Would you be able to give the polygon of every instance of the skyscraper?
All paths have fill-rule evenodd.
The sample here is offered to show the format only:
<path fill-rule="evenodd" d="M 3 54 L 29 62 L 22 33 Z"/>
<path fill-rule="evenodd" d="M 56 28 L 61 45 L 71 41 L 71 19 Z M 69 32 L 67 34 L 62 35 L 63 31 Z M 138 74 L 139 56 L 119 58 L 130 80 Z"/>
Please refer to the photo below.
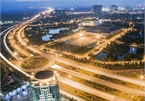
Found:
<path fill-rule="evenodd" d="M 31 81 L 31 88 L 33 96 L 33 101 L 59 101 L 59 89 L 58 82 L 56 76 L 52 71 L 47 70 L 45 71 L 40 71 L 35 74 L 35 78 L 39 80 L 35 80 Z"/>
<path fill-rule="evenodd" d="M 111 5 L 111 13 L 116 13 L 118 10 L 118 6 L 114 5 Z"/>
<path fill-rule="evenodd" d="M 111 5 L 111 13 L 114 13 L 115 12 L 115 8 L 116 6 L 115 5 Z"/>
<path fill-rule="evenodd" d="M 95 5 L 93 6 L 93 10 L 96 16 L 97 15 L 102 13 L 102 7 L 104 6 L 100 5 Z"/>

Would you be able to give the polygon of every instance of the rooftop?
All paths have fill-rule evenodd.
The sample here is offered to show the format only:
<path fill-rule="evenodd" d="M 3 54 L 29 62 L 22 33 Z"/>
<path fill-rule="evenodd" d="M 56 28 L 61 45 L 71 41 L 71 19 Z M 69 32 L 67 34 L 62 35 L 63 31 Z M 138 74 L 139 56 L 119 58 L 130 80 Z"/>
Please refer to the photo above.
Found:
<path fill-rule="evenodd" d="M 55 74 L 53 72 L 49 70 L 44 70 L 46 71 L 40 71 L 35 74 L 35 78 L 40 79 L 46 79 L 50 78 Z"/>

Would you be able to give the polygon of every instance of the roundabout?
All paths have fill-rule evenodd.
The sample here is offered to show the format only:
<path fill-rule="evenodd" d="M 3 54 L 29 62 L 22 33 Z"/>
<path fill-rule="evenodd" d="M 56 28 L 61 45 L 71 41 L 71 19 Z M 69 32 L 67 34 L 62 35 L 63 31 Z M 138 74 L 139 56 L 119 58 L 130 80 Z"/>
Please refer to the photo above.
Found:
<path fill-rule="evenodd" d="M 53 66 L 54 61 L 51 59 L 46 58 L 41 56 L 34 56 L 36 57 L 31 57 L 27 58 L 22 61 L 20 61 L 15 65 L 18 67 L 22 70 L 26 72 L 34 72 L 38 71 L 43 70 L 50 67 L 52 64 Z"/>

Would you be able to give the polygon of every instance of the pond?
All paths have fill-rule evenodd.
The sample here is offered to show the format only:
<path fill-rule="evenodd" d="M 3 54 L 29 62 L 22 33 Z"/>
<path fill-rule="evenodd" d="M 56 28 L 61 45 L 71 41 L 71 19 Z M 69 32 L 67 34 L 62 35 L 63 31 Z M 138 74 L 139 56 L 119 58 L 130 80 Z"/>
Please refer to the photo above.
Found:
<path fill-rule="evenodd" d="M 106 52 L 102 52 L 100 53 L 95 57 L 99 60 L 101 60 L 108 54 Z"/>
<path fill-rule="evenodd" d="M 129 53 L 136 54 L 137 48 L 133 47 L 130 47 L 129 52 Z"/>
<path fill-rule="evenodd" d="M 52 39 L 49 39 L 53 36 L 52 35 L 46 35 L 41 37 L 43 41 L 48 41 Z"/>
<path fill-rule="evenodd" d="M 49 32 L 51 34 L 59 34 L 59 31 L 62 30 L 68 30 L 68 28 L 58 28 L 56 29 L 50 29 Z"/>

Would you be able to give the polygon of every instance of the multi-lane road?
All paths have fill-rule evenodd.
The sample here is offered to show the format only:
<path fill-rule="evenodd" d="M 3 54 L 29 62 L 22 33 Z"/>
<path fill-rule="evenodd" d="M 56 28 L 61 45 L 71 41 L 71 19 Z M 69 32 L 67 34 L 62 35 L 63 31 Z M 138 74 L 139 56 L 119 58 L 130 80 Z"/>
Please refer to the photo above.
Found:
<path fill-rule="evenodd" d="M 96 67 L 88 65 L 81 63 L 76 62 L 62 57 L 57 56 L 57 57 L 51 54 L 46 53 L 32 46 L 31 45 L 27 46 L 28 43 L 26 42 L 22 36 L 24 36 L 23 31 L 24 28 L 37 17 L 39 16 L 37 14 L 35 17 L 26 22 L 19 26 L 19 30 L 16 36 L 16 37 L 18 40 L 18 42 L 29 49 L 29 50 L 34 51 L 42 56 L 46 58 L 53 59 L 56 61 L 63 62 L 61 63 L 67 64 L 74 67 L 89 71 L 94 73 L 103 75 L 109 77 L 113 78 L 127 82 L 139 85 L 145 86 L 145 84 L 143 81 L 127 77 L 116 74 L 113 74 L 111 71 L 103 69 L 99 69 Z M 69 73 L 76 76 L 84 79 L 93 81 L 100 84 L 123 91 L 125 90 L 128 93 L 136 95 L 145 96 L 145 94 L 143 91 L 134 89 L 128 87 L 122 86 L 118 84 L 113 83 L 103 80 L 99 79 L 89 76 L 75 72 L 71 70 L 69 70 L 62 68 L 64 69 L 59 69 L 59 70 L 64 72 Z M 78 88 L 82 90 L 87 91 L 91 94 L 104 98 L 108 100 L 121 101 L 127 101 L 126 99 L 115 96 L 111 94 L 108 94 L 104 92 L 100 91 L 79 83 L 72 81 L 72 87 Z M 10 32 L 16 28 L 17 27 L 13 27 L 9 29 L 8 28 L 6 35 L 5 33 L 4 39 L 3 41 L 5 46 L 7 50 L 15 59 L 20 60 L 9 48 L 6 42 L 6 38 L 8 34 L 12 34 L 13 33 L 8 33 Z M 8 63 L 13 67 L 21 72 L 27 76 L 31 77 L 33 77 L 22 70 L 18 67 L 14 65 L 10 62 L 1 54 L 0 55 L 7 63 Z M 68 79 L 60 77 L 59 79 L 61 83 L 62 82 L 68 84 L 68 82 L 71 82 Z M 20 51 L 26 55 L 26 53 L 29 54 L 29 52 L 25 51 L 23 51 L 20 47 L 16 46 L 17 50 Z M 28 55 L 27 55 L 28 57 L 30 56 Z"/>

